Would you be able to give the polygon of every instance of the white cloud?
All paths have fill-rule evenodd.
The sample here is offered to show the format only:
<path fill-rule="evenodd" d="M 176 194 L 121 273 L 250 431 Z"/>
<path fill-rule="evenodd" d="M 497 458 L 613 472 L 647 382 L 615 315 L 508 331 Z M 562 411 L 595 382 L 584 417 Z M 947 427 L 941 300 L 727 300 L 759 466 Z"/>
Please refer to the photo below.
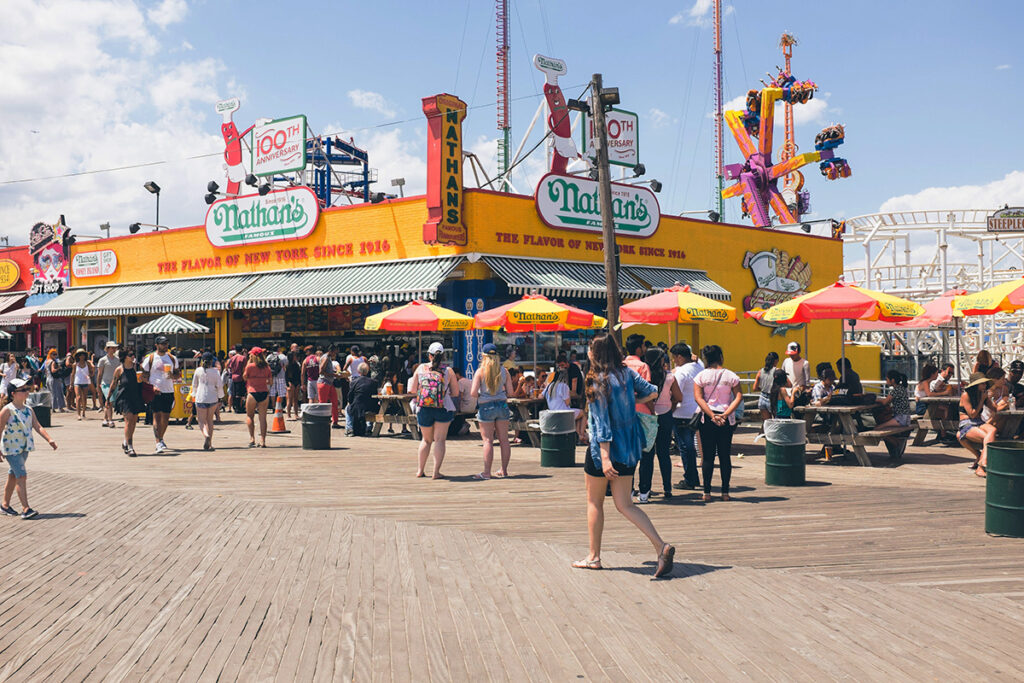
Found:
<path fill-rule="evenodd" d="M 383 95 L 375 92 L 358 89 L 348 91 L 347 95 L 354 106 L 362 109 L 366 109 L 377 112 L 387 117 L 394 117 L 396 112 L 388 103 Z"/>
<path fill-rule="evenodd" d="M 147 11 L 147 18 L 153 23 L 163 29 L 171 24 L 181 22 L 187 13 L 188 7 L 185 0 L 162 0 L 160 3 Z"/>
<path fill-rule="evenodd" d="M 684 23 L 689 26 L 706 26 L 710 24 L 712 18 L 713 0 L 696 0 L 690 9 L 678 13 L 672 16 L 669 20 L 669 24 L 677 24 Z M 723 15 L 731 15 L 734 11 L 733 5 L 725 5 L 723 11 Z"/>
<path fill-rule="evenodd" d="M 827 99 L 829 94 L 825 93 L 821 96 L 817 96 L 806 103 L 794 105 L 794 126 L 798 128 L 807 125 L 824 126 L 827 122 L 825 114 L 838 115 L 841 111 L 830 107 Z M 737 110 L 742 111 L 746 109 L 746 95 L 740 95 L 723 104 L 724 111 Z M 777 127 L 784 125 L 783 107 L 785 103 L 776 102 L 775 123 Z M 708 116 L 714 116 L 712 111 Z"/>
<path fill-rule="evenodd" d="M 1007 70 L 1011 68 L 1011 64 L 1000 64 L 995 67 L 996 70 Z"/>
<path fill-rule="evenodd" d="M 961 209 L 992 209 L 1008 204 L 1012 206 L 1024 206 L 1024 171 L 1012 171 L 1002 178 L 983 185 L 967 185 L 943 187 L 930 187 L 915 193 L 892 197 L 881 204 L 879 212 L 894 211 Z"/>
<path fill-rule="evenodd" d="M 657 108 L 651 108 L 648 114 L 648 116 L 654 126 L 659 127 L 666 125 L 675 121 L 669 114 Z"/>
<path fill-rule="evenodd" d="M 30 225 L 65 214 L 69 225 L 83 233 L 96 232 L 95 226 L 109 220 L 115 233 L 125 234 L 131 221 L 153 221 L 155 201 L 141 186 L 150 179 L 162 186 L 161 223 L 168 225 L 195 225 L 201 221 L 206 209 L 202 197 L 207 180 L 224 181 L 218 152 L 224 149 L 212 102 L 239 91 L 222 83 L 224 67 L 218 60 L 186 60 L 161 50 L 160 42 L 147 29 L 143 8 L 130 0 L 97 0 L 93 2 L 19 2 L 0 25 L 0 111 L 4 111 L 4 126 L 0 133 L 0 181 L 61 175 L 163 160 L 169 162 L 143 168 L 0 186 L 0 233 L 10 234 L 12 244 L 25 244 Z M 61 154 L 48 152 L 56 140 L 72 141 Z M 211 152 L 212 157 L 185 162 L 182 157 Z"/>

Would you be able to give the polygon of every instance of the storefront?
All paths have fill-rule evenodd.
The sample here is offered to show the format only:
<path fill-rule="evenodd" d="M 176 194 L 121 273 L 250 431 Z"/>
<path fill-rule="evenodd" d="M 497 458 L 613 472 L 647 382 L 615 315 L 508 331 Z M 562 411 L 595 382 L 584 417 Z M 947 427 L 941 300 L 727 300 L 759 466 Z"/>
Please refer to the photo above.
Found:
<path fill-rule="evenodd" d="M 38 298 L 35 283 L 38 272 L 28 246 L 0 248 L 0 329 L 11 335 L 11 339 L 0 343 L 0 349 L 22 352 L 31 347 L 40 345 L 40 331 L 34 317 L 33 297 Z M 65 334 L 67 321 L 64 321 Z"/>
<path fill-rule="evenodd" d="M 367 315 L 418 297 L 470 314 L 506 303 L 532 290 L 596 312 L 603 312 L 605 286 L 600 233 L 551 228 L 542 221 L 533 198 L 478 190 L 464 191 L 464 215 L 467 237 L 465 245 L 426 244 L 422 235 L 427 199 L 416 197 L 322 211 L 313 230 L 301 238 L 215 247 L 201 226 L 101 240 L 72 246 L 73 256 L 110 252 L 111 272 L 72 277 L 71 289 L 36 310 L 44 335 L 57 333 L 48 321 L 68 317 L 74 320 L 74 341 L 91 349 L 110 338 L 131 343 L 149 343 L 128 338 L 132 327 L 170 311 L 211 327 L 211 338 L 187 342 L 225 349 L 236 343 L 415 343 L 415 335 L 393 336 L 367 333 L 361 328 Z M 835 280 L 841 272 L 842 246 L 838 240 L 664 216 L 647 238 L 620 237 L 620 292 L 626 301 L 681 282 L 706 295 L 746 308 L 763 306 Z M 767 350 L 781 351 L 791 338 L 804 342 L 804 332 L 767 327 L 745 318 L 737 324 L 680 325 L 679 337 L 694 344 L 717 343 L 724 347 L 733 366 L 744 369 L 759 367 Z M 492 333 L 474 331 L 445 338 L 460 357 L 470 360 Z M 586 333 L 568 333 L 559 337 L 541 337 L 540 357 L 552 357 L 558 347 L 583 349 Z M 839 326 L 824 323 L 808 330 L 811 348 L 839 349 Z M 668 340 L 668 329 L 642 325 L 636 329 L 657 340 Z M 528 337 L 499 335 L 495 341 L 530 347 Z"/>

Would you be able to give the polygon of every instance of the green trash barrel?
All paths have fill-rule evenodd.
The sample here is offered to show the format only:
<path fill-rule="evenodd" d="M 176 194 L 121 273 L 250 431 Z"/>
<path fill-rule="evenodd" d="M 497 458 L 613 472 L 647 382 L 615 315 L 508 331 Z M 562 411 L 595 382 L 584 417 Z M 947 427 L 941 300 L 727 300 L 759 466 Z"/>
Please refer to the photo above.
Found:
<path fill-rule="evenodd" d="M 996 441 L 988 444 L 987 457 L 985 531 L 990 534 L 1014 537 L 1024 537 L 1024 443 L 1012 441 Z"/>
<path fill-rule="evenodd" d="M 540 412 L 539 417 L 541 436 L 541 467 L 575 467 L 575 458 L 576 434 L 575 429 L 575 412 L 571 410 L 545 410 Z"/>
<path fill-rule="evenodd" d="M 765 421 L 766 448 L 765 477 L 765 485 L 782 486 L 803 486 L 806 481 L 806 463 L 805 459 L 806 425 L 803 420 L 773 419 Z"/>
<path fill-rule="evenodd" d="M 576 432 L 562 434 L 541 434 L 541 467 L 575 467 L 575 459 Z"/>
<path fill-rule="evenodd" d="M 310 403 L 302 406 L 302 450 L 331 450 L 331 403 Z"/>

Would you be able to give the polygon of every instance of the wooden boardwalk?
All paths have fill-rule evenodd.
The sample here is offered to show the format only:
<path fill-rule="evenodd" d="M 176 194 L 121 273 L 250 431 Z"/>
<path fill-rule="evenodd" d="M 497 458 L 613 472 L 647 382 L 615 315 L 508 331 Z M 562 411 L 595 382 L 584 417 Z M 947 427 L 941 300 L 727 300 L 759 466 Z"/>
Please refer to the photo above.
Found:
<path fill-rule="evenodd" d="M 0 519 L 0 680 L 368 680 L 735 680 L 978 680 L 1021 680 L 1024 670 L 1019 654 L 1024 628 L 1024 541 L 987 537 L 982 531 L 982 482 L 967 474 L 958 451 L 911 450 L 900 469 L 812 466 L 808 477 L 821 484 L 797 489 L 764 488 L 762 460 L 749 445 L 734 472 L 735 503 L 699 504 L 691 496 L 646 507 L 662 533 L 680 548 L 672 578 L 651 582 L 654 556 L 645 540 L 608 506 L 603 573 L 572 570 L 568 562 L 586 554 L 580 470 L 541 470 L 535 449 L 515 448 L 512 480 L 470 481 L 480 462 L 475 441 L 452 442 L 445 472 L 454 478 L 439 482 L 412 479 L 413 444 L 405 439 L 339 440 L 346 449 L 307 454 L 298 449 L 298 433 L 270 437 L 282 447 L 248 451 L 239 423 L 223 428 L 216 453 L 202 453 L 198 434 L 173 426 L 167 443 L 183 449 L 168 456 L 129 459 L 120 454 L 118 432 L 62 419 L 53 432 L 63 449 L 30 457 L 30 494 L 40 520 Z"/>

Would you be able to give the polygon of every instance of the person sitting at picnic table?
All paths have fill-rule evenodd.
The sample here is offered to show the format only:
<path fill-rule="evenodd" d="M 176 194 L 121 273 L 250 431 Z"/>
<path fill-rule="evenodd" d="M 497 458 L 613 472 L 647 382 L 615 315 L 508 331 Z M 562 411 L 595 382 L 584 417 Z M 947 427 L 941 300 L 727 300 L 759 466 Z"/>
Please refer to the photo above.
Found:
<path fill-rule="evenodd" d="M 1007 381 L 1011 395 L 1015 400 L 1015 406 L 1024 406 L 1024 402 L 1021 401 L 1024 396 L 1024 384 L 1020 383 L 1024 373 L 1024 361 L 1018 360 L 1014 360 L 1009 364 L 1008 369 Z"/>
<path fill-rule="evenodd" d="M 976 357 L 976 362 L 973 369 L 973 372 L 978 372 L 985 374 L 996 364 L 988 350 L 982 349 Z"/>
<path fill-rule="evenodd" d="M 375 396 L 379 391 L 378 382 L 369 376 L 372 368 L 367 362 L 358 365 L 357 373 L 351 382 L 349 397 L 350 401 L 348 417 L 351 421 L 351 436 L 356 437 L 366 436 L 367 430 L 366 414 L 376 413 L 379 407 L 379 403 Z"/>
<path fill-rule="evenodd" d="M 790 386 L 788 375 L 785 370 L 778 369 L 774 371 L 773 379 L 772 392 L 775 408 L 774 413 L 774 417 L 778 419 L 785 419 L 792 418 L 792 409 L 794 405 L 794 388 Z"/>
<path fill-rule="evenodd" d="M 994 412 L 995 408 L 988 393 L 987 387 L 992 381 L 982 373 L 976 371 L 971 376 L 965 391 L 960 397 L 959 408 L 960 421 L 957 436 L 961 445 L 975 456 L 975 462 L 969 466 L 979 476 L 984 477 L 988 444 L 994 440 L 996 435 L 995 426 L 986 422 L 981 415 L 986 407 Z M 978 449 L 975 443 L 980 443 L 982 447 Z"/>
<path fill-rule="evenodd" d="M 876 428 L 881 429 L 910 426 L 910 411 L 907 376 L 896 370 L 889 370 L 886 374 L 886 384 L 890 389 L 890 393 L 878 401 L 879 405 L 891 407 L 893 414 L 891 418 L 878 424 Z M 902 447 L 905 442 L 905 436 L 884 438 L 891 460 L 898 462 L 902 457 Z"/>
<path fill-rule="evenodd" d="M 940 367 L 937 375 L 932 381 L 929 387 L 929 396 L 951 396 L 954 392 L 954 387 L 950 382 L 954 372 L 954 364 L 947 362 Z M 1021 367 L 1024 368 L 1024 363 Z"/>
<path fill-rule="evenodd" d="M 836 363 L 840 379 L 840 386 L 847 388 L 847 394 L 851 396 L 856 396 L 863 395 L 864 393 L 859 374 L 854 371 L 848 358 L 840 358 Z"/>
<path fill-rule="evenodd" d="M 820 382 L 813 387 L 811 401 L 812 405 L 821 406 L 828 404 L 835 389 L 835 382 L 836 378 L 834 370 L 829 366 L 821 369 L 819 376 Z"/>
<path fill-rule="evenodd" d="M 810 376 L 809 361 L 805 358 L 801 358 L 801 348 L 799 343 L 794 341 L 788 344 L 786 353 L 787 357 L 782 363 L 782 369 L 786 371 L 792 387 L 810 387 Z"/>
<path fill-rule="evenodd" d="M 932 396 L 931 385 L 939 377 L 939 370 L 934 364 L 926 363 L 921 370 L 919 382 L 916 384 L 914 392 L 915 399 L 926 398 Z M 915 408 L 915 413 L 919 416 L 924 416 L 928 407 L 926 402 L 917 401 Z"/>

